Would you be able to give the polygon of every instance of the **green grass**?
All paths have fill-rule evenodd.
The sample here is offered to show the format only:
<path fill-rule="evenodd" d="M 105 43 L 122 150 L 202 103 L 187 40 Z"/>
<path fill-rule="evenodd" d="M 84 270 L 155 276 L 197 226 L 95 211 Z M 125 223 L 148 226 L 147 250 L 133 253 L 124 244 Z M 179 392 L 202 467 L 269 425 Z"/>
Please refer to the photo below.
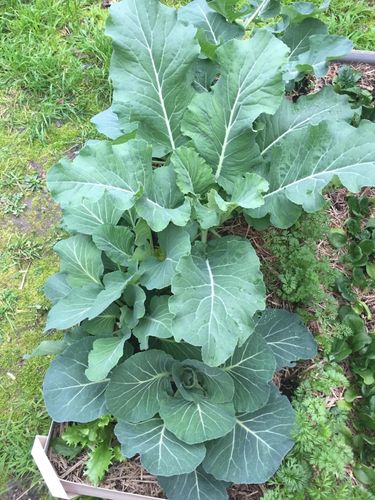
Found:
<path fill-rule="evenodd" d="M 22 486 L 25 490 L 33 484 L 43 484 L 30 459 L 30 448 L 34 434 L 46 432 L 49 422 L 42 400 L 41 381 L 50 359 L 22 359 L 44 338 L 43 329 L 48 304 L 42 292 L 44 280 L 57 269 L 57 261 L 52 251 L 53 242 L 60 236 L 56 225 L 60 215 L 45 191 L 45 173 L 54 162 L 72 148 L 80 145 L 88 138 L 94 138 L 96 133 L 89 121 L 92 116 L 107 107 L 110 101 L 110 85 L 108 81 L 108 70 L 111 48 L 109 39 L 102 32 L 108 10 L 102 9 L 100 0 L 9 0 L 0 4 L 0 252 L 2 256 L 0 269 L 0 499 L 4 497 L 11 479 L 28 478 Z M 350 36 L 358 49 L 375 49 L 373 28 L 375 13 L 366 1 L 333 0 L 328 14 L 323 14 L 329 23 L 331 32 Z M 182 5 L 188 1 L 165 0 L 168 5 Z"/>

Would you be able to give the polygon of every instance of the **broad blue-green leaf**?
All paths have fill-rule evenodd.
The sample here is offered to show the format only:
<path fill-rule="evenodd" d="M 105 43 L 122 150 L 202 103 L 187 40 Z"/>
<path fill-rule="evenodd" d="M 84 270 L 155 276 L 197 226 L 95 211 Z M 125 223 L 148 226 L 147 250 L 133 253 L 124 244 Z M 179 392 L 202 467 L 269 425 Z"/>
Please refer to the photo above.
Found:
<path fill-rule="evenodd" d="M 108 373 L 115 367 L 123 355 L 124 351 L 124 345 L 126 341 L 130 336 L 130 330 L 127 335 L 110 338 L 101 338 L 94 341 L 93 348 L 90 352 L 88 358 L 88 367 L 85 371 L 85 374 L 88 379 L 92 381 L 100 381 L 107 377 Z"/>
<path fill-rule="evenodd" d="M 129 265 L 129 262 L 133 254 L 134 239 L 134 235 L 130 229 L 124 226 L 116 226 L 109 224 L 103 224 L 96 229 L 92 236 L 95 244 L 100 250 L 104 251 L 109 258 L 114 262 L 120 265 L 125 266 Z"/>
<path fill-rule="evenodd" d="M 271 397 L 268 403 L 256 412 L 240 414 L 236 416 L 236 424 L 232 432 L 221 438 L 207 444 L 207 453 L 203 464 L 204 470 L 217 478 L 238 483 L 264 483 L 276 472 L 287 452 L 292 448 L 293 443 L 289 437 L 294 424 L 294 412 L 286 396 L 281 396 L 277 390 L 273 388 Z"/>
<path fill-rule="evenodd" d="M 91 235 L 97 228 L 103 224 L 111 224 L 116 225 L 120 219 L 123 213 L 123 210 L 117 206 L 116 200 L 113 196 L 106 192 L 104 192 L 103 196 L 95 202 L 88 199 L 82 199 L 79 204 L 68 207 L 64 210 L 63 226 L 68 230 Z"/>
<path fill-rule="evenodd" d="M 116 304 L 112 304 L 100 314 L 93 319 L 84 321 L 82 325 L 86 331 L 92 335 L 99 336 L 103 337 L 104 336 L 112 335 L 116 321 L 120 318 L 120 308 Z"/>
<path fill-rule="evenodd" d="M 325 86 L 320 92 L 299 97 L 296 103 L 285 97 L 281 105 L 274 115 L 261 115 L 257 123 L 260 130 L 256 135 L 256 139 L 262 154 L 269 158 L 273 147 L 286 137 L 298 130 L 308 127 L 308 125 L 315 125 L 324 120 L 338 121 L 343 120 L 350 122 L 353 117 L 355 112 L 352 108 L 347 95 L 338 95 L 330 86 Z"/>
<path fill-rule="evenodd" d="M 64 339 L 60 340 L 47 340 L 41 341 L 39 345 L 32 350 L 32 352 L 23 356 L 23 359 L 30 359 L 38 356 L 53 355 L 59 354 L 64 351 L 67 346 L 67 344 Z"/>
<path fill-rule="evenodd" d="M 75 325 L 88 318 L 91 309 L 98 295 L 103 289 L 101 286 L 91 284 L 93 285 L 87 285 L 81 288 L 75 288 L 67 295 L 56 303 L 51 309 L 48 314 L 47 322 L 45 330 L 56 329 L 62 330 L 67 329 Z"/>
<path fill-rule="evenodd" d="M 92 242 L 90 237 L 82 235 L 76 235 L 60 241 L 54 246 L 54 250 L 60 257 L 60 270 L 68 274 L 67 280 L 70 285 L 75 286 L 81 286 L 95 283 L 101 285 L 100 279 L 104 271 L 104 267 L 101 258 L 101 253 Z"/>
<path fill-rule="evenodd" d="M 176 178 L 171 165 L 160 167 L 153 171 L 153 176 L 152 185 L 143 197 L 136 203 L 136 209 L 140 217 L 146 220 L 153 231 L 159 232 L 166 228 L 170 222 L 177 226 L 185 226 L 189 220 L 191 211 L 189 200 L 184 198 L 176 184 Z"/>
<path fill-rule="evenodd" d="M 169 338 L 173 336 L 172 329 L 172 324 L 173 314 L 170 313 L 168 306 L 168 302 L 169 296 L 155 296 L 151 298 L 150 307 L 150 311 L 138 324 L 134 329 L 133 333 L 137 338 L 140 344 L 142 350 L 148 349 L 149 337 L 164 338 Z"/>
<path fill-rule="evenodd" d="M 359 127 L 355 128 L 344 122 L 339 123 L 323 122 L 317 125 L 298 130 L 283 139 L 272 149 L 271 162 L 271 168 L 264 175 L 270 183 L 270 191 L 264 196 L 265 204 L 257 209 L 248 211 L 250 216 L 258 218 L 264 217 L 268 212 L 271 216 L 271 222 L 276 226 L 282 228 L 290 227 L 298 218 L 302 211 L 301 207 L 308 212 L 313 212 L 322 208 L 324 204 L 324 199 L 321 193 L 323 188 L 336 176 L 347 189 L 352 192 L 358 192 L 362 187 L 375 185 L 375 144 L 374 140 L 375 124 L 363 120 Z"/>
<path fill-rule="evenodd" d="M 209 365 L 216 366 L 226 361 L 232 354 L 238 342 L 243 342 L 252 332 L 252 317 L 256 311 L 264 308 L 264 286 L 259 268 L 259 260 L 249 242 L 240 238 L 232 237 L 224 237 L 219 239 L 210 240 L 207 245 L 197 244 L 193 247 L 192 255 L 183 257 L 178 264 L 172 283 L 173 295 L 169 302 L 170 311 L 174 314 L 173 329 L 175 340 L 184 340 L 196 346 L 202 346 L 203 361 Z"/>
<path fill-rule="evenodd" d="M 170 379 L 173 358 L 161 351 L 155 350 L 150 350 L 143 352 L 137 353 L 116 368 L 112 374 L 111 379 L 106 395 L 107 406 L 111 414 L 120 419 L 125 419 L 132 422 L 139 422 L 151 418 L 159 411 L 160 403 L 160 399 L 171 390 Z"/>
<path fill-rule="evenodd" d="M 174 149 L 183 142 L 180 127 L 181 118 L 194 93 L 192 86 L 194 64 L 199 52 L 199 46 L 195 38 L 196 29 L 177 20 L 177 14 L 175 10 L 153 0 L 128 0 L 112 6 L 106 32 L 112 38 L 114 47 L 110 71 L 114 91 L 112 108 L 119 118 L 120 128 L 131 122 L 138 126 L 138 136 L 145 139 L 155 146 L 155 156 L 161 156 Z"/>
<path fill-rule="evenodd" d="M 188 232 L 183 228 L 177 227 L 173 225 L 169 225 L 166 229 L 158 234 L 159 249 L 156 251 L 157 255 L 151 256 L 140 264 L 140 271 L 142 274 L 140 283 L 148 289 L 161 289 L 169 286 L 175 273 L 175 269 L 181 257 L 190 253 L 191 249 L 190 237 Z"/>
<path fill-rule="evenodd" d="M 209 188 L 216 183 L 215 179 L 212 172 L 212 169 L 198 153 L 191 147 L 181 146 L 171 155 L 171 161 L 176 177 L 176 182 L 182 193 L 186 194 L 190 193 L 196 195 L 204 194 Z"/>
<path fill-rule="evenodd" d="M 170 354 L 175 360 L 184 361 L 187 359 L 195 359 L 200 361 L 202 359 L 201 354 L 201 349 L 186 342 L 176 342 L 175 340 L 167 338 L 159 338 L 155 343 L 155 348 L 159 348 L 168 354 Z"/>
<path fill-rule="evenodd" d="M 91 120 L 91 121 L 96 127 L 98 131 L 106 136 L 111 139 L 117 139 L 124 133 L 120 126 L 119 120 L 117 116 L 113 111 L 112 107 L 109 108 L 95 115 Z"/>
<path fill-rule="evenodd" d="M 109 380 L 103 380 L 99 382 L 93 382 L 88 380 L 84 372 L 88 366 L 88 356 L 92 348 L 95 339 L 87 337 L 79 340 L 68 347 L 63 353 L 59 355 L 53 360 L 48 369 L 44 380 L 43 391 L 46 406 L 49 414 L 54 421 L 59 422 L 67 422 L 71 421 L 84 423 L 95 420 L 109 411 L 106 408 L 104 394 Z"/>
<path fill-rule="evenodd" d="M 162 399 L 159 413 L 164 422 L 166 428 L 183 441 L 189 444 L 195 444 L 218 438 L 230 432 L 233 428 L 235 424 L 235 413 L 233 403 L 214 403 L 207 399 L 199 401 L 187 401 L 180 397 L 169 397 Z"/>
<path fill-rule="evenodd" d="M 125 302 L 125 306 L 121 307 L 121 315 L 120 322 L 130 329 L 134 328 L 138 323 L 140 319 L 145 315 L 145 307 L 146 295 L 143 289 L 138 285 L 130 284 L 132 285 L 127 286 L 123 294 L 122 300 Z"/>
<path fill-rule="evenodd" d="M 286 46 L 269 32 L 260 29 L 250 40 L 231 40 L 219 48 L 216 53 L 221 69 L 221 78 L 208 95 L 204 93 L 196 95 L 185 113 L 182 128 L 185 135 L 191 137 L 198 152 L 213 169 L 216 179 L 228 192 L 237 176 L 250 171 L 251 167 L 259 164 L 259 150 L 251 135 L 253 121 L 262 113 L 274 113 L 280 105 L 284 91 L 281 68 L 286 60 L 288 50 Z"/>
<path fill-rule="evenodd" d="M 202 229 L 209 229 L 216 226 L 220 224 L 222 216 L 222 212 L 215 203 L 213 207 L 211 202 L 209 207 L 207 204 L 203 204 L 198 200 L 194 200 L 192 207 L 193 215 L 198 222 Z"/>
<path fill-rule="evenodd" d="M 48 278 L 44 286 L 44 292 L 50 301 L 54 304 L 58 301 L 63 298 L 71 291 L 71 287 L 67 281 L 67 274 L 59 272 L 55 274 Z"/>
<path fill-rule="evenodd" d="M 203 500 L 228 500 L 228 495 L 226 489 L 230 484 L 217 480 L 212 476 L 206 473 L 201 466 L 196 469 L 196 470 L 189 474 L 169 477 L 164 477 L 158 476 L 158 482 L 166 493 L 169 500 L 181 500 L 182 497 L 185 500 L 194 500 L 198 499 Z"/>
<path fill-rule="evenodd" d="M 218 65 L 212 61 L 208 59 L 198 59 L 195 64 L 195 69 L 193 85 L 194 89 L 201 94 L 202 92 L 207 93 L 215 82 L 215 79 L 221 71 Z"/>
<path fill-rule="evenodd" d="M 317 353 L 317 347 L 312 335 L 308 329 L 307 329 L 298 315 L 282 309 L 266 309 L 262 314 L 256 324 L 255 333 L 262 336 L 272 351 L 276 361 L 276 370 L 286 366 L 290 367 L 295 365 L 296 360 L 313 358 Z"/>
<path fill-rule="evenodd" d="M 269 398 L 270 392 L 269 381 L 272 379 L 276 366 L 275 358 L 270 348 L 260 334 L 255 331 L 242 346 L 238 346 L 231 357 L 225 364 L 223 368 L 232 377 L 235 389 L 234 398 L 234 403 L 236 411 L 241 412 L 252 412 L 265 405 Z"/>
<path fill-rule="evenodd" d="M 232 23 L 228 23 L 223 16 L 219 14 L 210 8 L 205 0 L 194 0 L 188 4 L 178 9 L 178 19 L 186 23 L 192 24 L 197 28 L 202 29 L 208 42 L 217 46 L 224 42 L 234 38 L 241 38 L 244 33 L 244 28 L 238 24 Z"/>
<path fill-rule="evenodd" d="M 208 0 L 208 6 L 213 9 L 219 13 L 227 19 L 233 21 L 239 17 L 239 12 L 237 8 L 238 4 L 239 4 L 239 0 Z"/>
<path fill-rule="evenodd" d="M 328 30 L 326 25 L 317 19 L 307 18 L 299 24 L 290 24 L 287 28 L 282 38 L 283 42 L 291 49 L 291 53 L 284 77 L 287 82 L 298 77 L 299 73 L 312 72 L 318 76 L 323 76 L 327 73 L 328 66 L 327 62 L 344 55 L 351 51 L 352 47 L 352 43 L 344 37 L 328 34 Z"/>
<path fill-rule="evenodd" d="M 294 2 L 290 4 L 282 6 L 281 11 L 282 14 L 289 17 L 290 22 L 294 24 L 301 23 L 305 19 L 314 16 L 319 15 L 321 11 L 327 9 L 330 3 L 330 0 L 323 0 L 320 6 L 315 5 L 311 2 Z"/>
<path fill-rule="evenodd" d="M 113 146 L 109 141 L 96 141 L 87 144 L 73 161 L 62 160 L 49 171 L 47 178 L 47 185 L 53 196 L 63 207 L 80 203 L 84 197 L 94 202 L 101 198 L 106 190 L 115 199 L 118 209 L 125 210 L 130 209 L 145 189 L 149 188 L 152 172 L 151 162 L 152 156 L 152 148 L 146 142 L 138 140 L 133 140 Z"/>
<path fill-rule="evenodd" d="M 134 279 L 134 274 L 130 273 L 123 273 L 120 271 L 116 271 L 105 275 L 103 280 L 104 286 L 104 290 L 101 291 L 96 298 L 88 314 L 88 319 L 90 320 L 96 317 L 109 307 L 114 302 L 121 297 L 121 295 L 126 286 Z"/>
<path fill-rule="evenodd" d="M 115 428 L 115 433 L 122 446 L 122 453 L 127 457 L 131 457 L 139 453 L 141 458 L 142 465 L 146 468 L 149 473 L 157 475 L 169 476 L 181 474 L 190 473 L 195 470 L 202 461 L 205 455 L 205 448 L 203 444 L 191 445 L 182 442 L 167 430 L 163 422 L 160 418 L 155 417 L 144 422 L 134 424 L 123 420 L 119 421 Z"/>

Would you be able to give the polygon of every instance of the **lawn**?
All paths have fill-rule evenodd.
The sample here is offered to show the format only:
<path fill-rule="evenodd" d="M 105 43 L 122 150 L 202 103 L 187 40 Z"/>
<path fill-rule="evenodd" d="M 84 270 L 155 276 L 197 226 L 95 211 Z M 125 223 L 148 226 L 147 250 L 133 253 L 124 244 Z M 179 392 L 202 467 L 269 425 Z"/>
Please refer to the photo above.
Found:
<path fill-rule="evenodd" d="M 111 47 L 103 32 L 107 11 L 100 0 L 35 0 L 31 2 L 10 0 L 0 6 L 0 216 L 0 387 L 0 497 L 5 499 L 10 491 L 17 497 L 29 489 L 35 493 L 35 498 L 45 498 L 38 491 L 42 484 L 29 455 L 33 435 L 48 430 L 49 420 L 44 409 L 41 391 L 41 383 L 49 358 L 25 358 L 45 337 L 43 330 L 49 304 L 42 291 L 46 278 L 57 270 L 57 260 L 51 248 L 64 234 L 59 225 L 59 213 L 46 191 L 45 176 L 50 166 L 63 155 L 72 156 L 88 138 L 94 138 L 98 136 L 90 121 L 91 116 L 107 107 L 110 101 L 110 86 L 108 72 Z M 305 480 L 306 490 L 335 492 L 337 498 L 369 498 L 352 477 L 351 467 L 353 451 L 337 427 L 347 423 L 347 413 L 340 413 L 336 405 L 333 412 L 327 410 L 327 399 L 346 387 L 349 383 L 343 368 L 337 364 L 323 361 L 323 357 L 311 371 L 312 375 L 298 389 L 296 407 L 299 422 L 306 421 L 306 415 L 313 415 L 315 421 L 306 422 L 304 434 L 297 437 L 297 450 L 287 461 L 274 481 L 276 488 Z M 281 267 L 274 270 L 279 280 L 269 286 L 279 287 L 280 276 L 284 278 L 282 300 L 294 301 L 291 288 L 295 282 L 291 261 L 285 254 L 285 246 L 303 262 L 309 262 L 310 279 L 302 280 L 302 288 L 311 286 L 310 278 L 330 283 L 332 272 L 326 260 L 316 257 L 318 242 L 324 239 L 330 223 L 329 208 L 317 217 L 307 217 L 282 239 L 275 231 L 264 238 L 269 252 L 279 257 Z M 358 49 L 375 50 L 375 12 L 371 1 L 332 0 L 329 10 L 321 16 L 328 22 L 331 32 L 350 37 Z M 313 301 L 312 314 L 323 326 L 320 335 L 341 335 L 342 324 L 335 324 L 332 301 L 327 293 Z M 308 255 L 301 255 L 301 242 L 305 243 Z M 169 1 L 164 2 L 170 5 L 186 3 Z M 312 291 L 305 291 L 306 303 Z M 317 456 L 315 449 L 325 451 Z"/>

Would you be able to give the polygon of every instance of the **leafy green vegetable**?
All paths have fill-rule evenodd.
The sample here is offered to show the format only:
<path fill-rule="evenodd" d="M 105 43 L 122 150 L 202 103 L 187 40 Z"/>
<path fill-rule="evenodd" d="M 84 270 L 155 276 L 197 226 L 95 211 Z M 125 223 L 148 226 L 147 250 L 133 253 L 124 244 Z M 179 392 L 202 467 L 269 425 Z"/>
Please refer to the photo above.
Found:
<path fill-rule="evenodd" d="M 279 15 L 279 2 L 194 1 L 177 12 L 155 0 L 126 0 L 112 5 L 107 27 L 114 47 L 110 70 L 114 98 L 110 108 L 93 119 L 108 139 L 88 142 L 73 161 L 62 160 L 48 173 L 48 187 L 64 212 L 64 227 L 74 234 L 54 247 L 61 259 L 61 270 L 46 283 L 46 292 L 52 303 L 46 329 L 66 330 L 64 344 L 44 346 L 40 350 L 63 349 L 51 364 L 43 384 L 47 410 L 56 421 L 91 422 L 109 412 L 118 422 L 115 431 L 125 457 L 139 455 L 148 472 L 159 475 L 171 499 L 225 498 L 226 482 L 264 483 L 275 472 L 292 445 L 290 436 L 295 414 L 289 402 L 271 383 L 275 370 L 316 355 L 315 343 L 298 316 L 282 310 L 264 310 L 266 292 L 258 258 L 248 238 L 221 235 L 222 225 L 245 214 L 248 221 L 270 222 L 283 229 L 295 223 L 303 210 L 313 213 L 323 206 L 322 190 L 335 178 L 353 192 L 374 183 L 374 123 L 362 121 L 357 128 L 350 125 L 355 113 L 348 98 L 327 88 L 293 102 L 285 97 L 285 84 L 290 88 L 306 73 L 322 74 L 328 61 L 350 49 L 349 41 L 329 35 L 323 23 L 312 18 L 320 9 L 299 3 L 282 7 L 283 20 L 274 31 L 266 28 L 251 30 L 248 37 L 240 39 L 253 20 Z M 95 448 L 86 469 L 96 483 L 116 455 L 107 436 Z M 351 263 L 361 265 L 371 277 L 374 242 L 370 226 L 350 252 Z M 369 345 L 358 323 L 348 316 L 347 325 L 358 333 L 350 346 L 357 348 Z M 370 366 L 356 367 L 365 384 L 370 381 Z"/>

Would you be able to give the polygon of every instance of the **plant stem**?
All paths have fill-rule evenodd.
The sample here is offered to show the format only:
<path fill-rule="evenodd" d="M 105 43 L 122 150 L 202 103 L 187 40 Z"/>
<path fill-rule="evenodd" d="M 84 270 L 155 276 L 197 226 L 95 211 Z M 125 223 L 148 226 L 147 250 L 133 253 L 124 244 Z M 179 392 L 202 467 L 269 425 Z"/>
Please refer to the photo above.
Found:
<path fill-rule="evenodd" d="M 207 242 L 208 230 L 202 230 L 201 235 L 201 240 L 204 244 L 205 243 Z"/>

